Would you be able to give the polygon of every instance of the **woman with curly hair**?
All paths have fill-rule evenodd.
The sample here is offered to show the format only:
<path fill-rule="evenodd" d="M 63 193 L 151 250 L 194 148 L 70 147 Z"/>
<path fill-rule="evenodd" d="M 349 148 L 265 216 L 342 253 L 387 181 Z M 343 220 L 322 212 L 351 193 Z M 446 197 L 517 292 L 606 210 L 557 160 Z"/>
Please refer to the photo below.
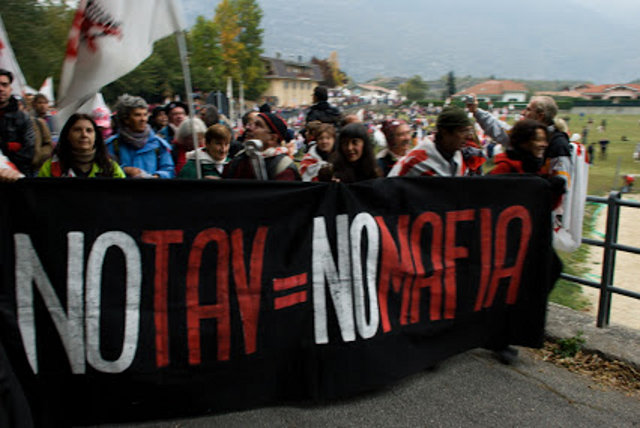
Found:
<path fill-rule="evenodd" d="M 58 143 L 55 149 L 53 157 L 45 162 L 41 168 L 38 177 L 80 177 L 87 178 L 100 177 L 125 178 L 125 174 L 118 164 L 110 159 L 101 133 L 92 117 L 86 114 L 76 113 L 67 120 L 60 134 Z"/>
<path fill-rule="evenodd" d="M 543 123 L 530 119 L 523 119 L 515 123 L 510 134 L 510 140 L 511 148 L 505 152 L 498 155 L 494 158 L 495 166 L 493 170 L 489 172 L 490 175 L 516 173 L 522 174 L 526 173 L 539 174 L 544 162 L 544 153 L 549 144 L 547 127 Z"/>
<path fill-rule="evenodd" d="M 337 149 L 330 159 L 333 166 L 333 179 L 345 183 L 351 183 L 383 176 L 377 164 L 372 144 L 368 134 L 367 128 L 362 123 L 352 123 L 345 126 L 340 130 Z M 325 174 L 319 174 L 320 177 Z"/>

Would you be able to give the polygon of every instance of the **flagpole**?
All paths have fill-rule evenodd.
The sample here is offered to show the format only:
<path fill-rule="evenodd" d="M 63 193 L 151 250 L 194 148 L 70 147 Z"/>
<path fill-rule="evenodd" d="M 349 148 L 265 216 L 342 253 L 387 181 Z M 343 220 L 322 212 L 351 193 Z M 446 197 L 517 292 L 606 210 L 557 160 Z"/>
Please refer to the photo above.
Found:
<path fill-rule="evenodd" d="M 239 88 L 240 106 L 240 110 L 239 114 L 241 118 L 245 113 L 245 108 L 244 89 L 244 84 L 242 79 L 240 82 Z"/>
<path fill-rule="evenodd" d="M 195 116 L 192 89 L 192 85 L 187 53 L 186 42 L 184 31 L 177 31 L 176 34 L 183 71 L 189 115 L 191 122 L 191 129 L 193 144 L 195 152 L 196 168 L 197 178 L 201 180 L 202 176 L 200 165 L 200 159 L 198 149 L 198 135 L 194 132 L 195 126 L 194 120 Z"/>

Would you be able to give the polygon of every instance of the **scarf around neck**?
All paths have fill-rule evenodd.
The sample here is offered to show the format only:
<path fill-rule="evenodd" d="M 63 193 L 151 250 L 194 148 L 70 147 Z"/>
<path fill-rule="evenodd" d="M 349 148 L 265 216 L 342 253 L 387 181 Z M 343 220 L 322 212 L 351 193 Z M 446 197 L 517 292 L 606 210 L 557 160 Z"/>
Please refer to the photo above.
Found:
<path fill-rule="evenodd" d="M 149 138 L 151 132 L 151 128 L 148 124 L 143 132 L 133 132 L 128 128 L 122 128 L 120 131 L 120 138 L 123 143 L 128 144 L 132 146 L 138 150 L 144 147 Z"/>

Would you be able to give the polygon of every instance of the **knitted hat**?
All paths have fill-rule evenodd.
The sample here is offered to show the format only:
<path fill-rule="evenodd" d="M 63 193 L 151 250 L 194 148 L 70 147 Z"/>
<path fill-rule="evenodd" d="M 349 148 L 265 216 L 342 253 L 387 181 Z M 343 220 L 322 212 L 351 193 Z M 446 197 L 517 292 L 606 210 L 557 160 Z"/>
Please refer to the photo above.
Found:
<path fill-rule="evenodd" d="M 446 129 L 454 128 L 472 126 L 472 121 L 470 120 L 466 111 L 460 108 L 456 107 L 446 107 L 440 114 L 437 118 L 436 127 L 439 128 L 448 128 Z"/>
<path fill-rule="evenodd" d="M 262 118 L 272 132 L 278 136 L 278 142 L 280 142 L 287 139 L 287 126 L 283 119 L 275 114 L 271 113 L 259 113 L 258 116 Z"/>

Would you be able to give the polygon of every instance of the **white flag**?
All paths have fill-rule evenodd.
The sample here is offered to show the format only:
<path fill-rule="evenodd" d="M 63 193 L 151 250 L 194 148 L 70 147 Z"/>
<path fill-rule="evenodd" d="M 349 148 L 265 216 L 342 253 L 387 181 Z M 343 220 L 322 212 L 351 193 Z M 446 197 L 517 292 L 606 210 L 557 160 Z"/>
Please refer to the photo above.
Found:
<path fill-rule="evenodd" d="M 50 103 L 54 104 L 55 102 L 53 83 L 53 78 L 51 77 L 47 77 L 40 88 L 38 92 L 46 96 Z"/>
<path fill-rule="evenodd" d="M 66 55 L 62 70 L 60 86 L 58 96 L 60 108 L 73 105 L 80 105 L 95 94 L 105 85 L 121 77 L 134 69 L 152 53 L 154 42 L 174 32 L 181 31 L 184 27 L 182 16 L 176 4 L 176 0 L 81 0 L 76 13 L 69 36 Z"/>
<path fill-rule="evenodd" d="M 10 44 L 2 19 L 0 17 L 0 67 L 9 71 L 13 74 L 12 92 L 16 95 L 24 96 L 27 84 Z"/>

